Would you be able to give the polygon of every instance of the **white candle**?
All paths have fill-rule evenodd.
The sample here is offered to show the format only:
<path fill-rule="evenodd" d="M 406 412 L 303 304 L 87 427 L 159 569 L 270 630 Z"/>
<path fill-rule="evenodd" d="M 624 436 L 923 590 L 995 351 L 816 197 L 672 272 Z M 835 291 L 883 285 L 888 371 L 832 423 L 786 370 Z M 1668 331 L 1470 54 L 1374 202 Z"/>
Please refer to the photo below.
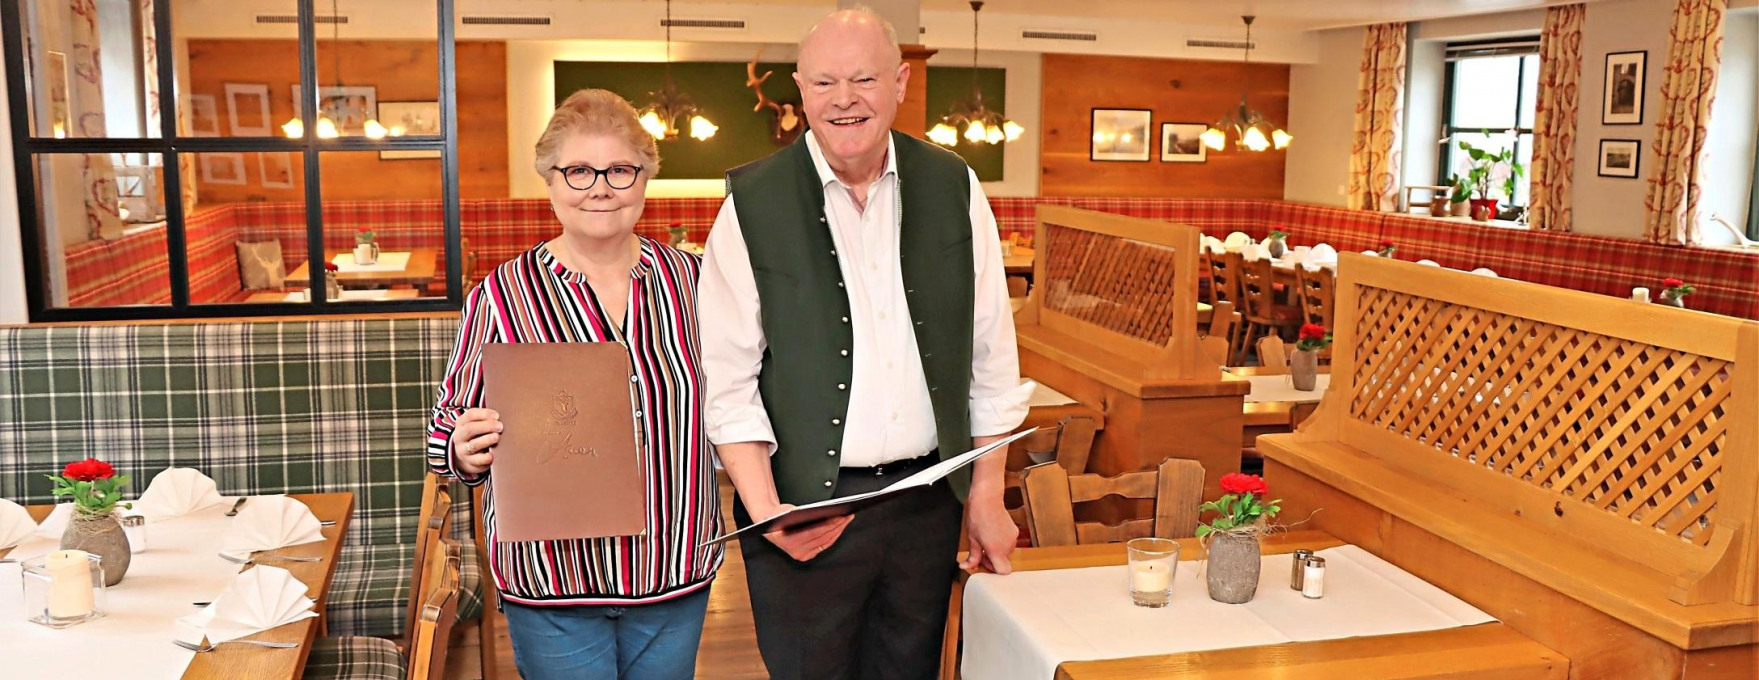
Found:
<path fill-rule="evenodd" d="M 48 554 L 45 566 L 50 580 L 47 604 L 50 617 L 62 619 L 77 618 L 89 614 L 93 609 L 93 589 L 88 552 L 76 550 L 61 550 Z"/>
<path fill-rule="evenodd" d="M 1644 287 L 1633 287 L 1630 300 L 1646 303 L 1651 301 L 1649 288 Z"/>
<path fill-rule="evenodd" d="M 1145 561 L 1131 563 L 1131 582 L 1133 591 L 1139 593 L 1156 593 L 1165 592 L 1171 585 L 1172 573 L 1169 565 L 1160 561 Z"/>

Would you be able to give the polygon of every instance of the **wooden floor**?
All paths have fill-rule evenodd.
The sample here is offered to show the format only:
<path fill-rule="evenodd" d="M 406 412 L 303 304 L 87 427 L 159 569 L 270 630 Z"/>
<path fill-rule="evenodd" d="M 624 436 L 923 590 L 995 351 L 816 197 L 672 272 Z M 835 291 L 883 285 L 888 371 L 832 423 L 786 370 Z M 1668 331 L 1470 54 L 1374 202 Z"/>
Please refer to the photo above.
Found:
<path fill-rule="evenodd" d="M 768 674 L 758 654 L 742 560 L 734 545 L 726 554 L 726 559 L 712 587 L 697 664 L 696 677 L 702 680 L 767 680 Z M 473 626 L 449 655 L 446 680 L 480 680 L 480 649 Z M 517 680 L 519 676 L 516 670 L 503 616 L 492 608 L 484 615 L 491 616 L 497 633 L 497 680 Z M 723 479 L 721 489 L 723 514 L 727 525 L 731 526 L 731 486 Z"/>

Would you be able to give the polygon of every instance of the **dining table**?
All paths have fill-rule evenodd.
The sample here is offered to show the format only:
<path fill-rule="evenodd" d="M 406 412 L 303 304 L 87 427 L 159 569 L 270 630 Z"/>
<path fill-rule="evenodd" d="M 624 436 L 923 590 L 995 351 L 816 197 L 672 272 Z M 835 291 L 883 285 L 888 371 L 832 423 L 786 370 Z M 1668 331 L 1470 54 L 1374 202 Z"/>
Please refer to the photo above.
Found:
<path fill-rule="evenodd" d="M 1250 391 L 1243 403 L 1244 426 L 1242 432 L 1242 446 L 1248 448 L 1255 446 L 1256 439 L 1262 435 L 1290 432 L 1314 412 L 1329 383 L 1329 366 L 1320 366 L 1314 391 L 1303 393 L 1289 389 L 1261 390 L 1257 382 L 1287 379 L 1288 369 L 1279 367 L 1250 366 L 1246 367 L 1228 367 L 1224 369 L 1230 375 L 1255 381 L 1254 389 L 1260 394 L 1256 400 Z"/>
<path fill-rule="evenodd" d="M 410 289 L 372 289 L 368 290 L 344 290 L 339 301 L 381 301 L 414 299 L 420 296 L 417 290 Z M 245 300 L 249 303 L 286 302 L 307 302 L 309 298 L 304 290 L 290 292 L 284 291 L 265 291 L 254 293 Z"/>
<path fill-rule="evenodd" d="M 422 290 L 433 283 L 437 269 L 438 251 L 431 248 L 414 248 L 405 250 L 381 250 L 378 261 L 371 265 L 353 264 L 353 250 L 326 250 L 325 261 L 337 264 L 339 269 L 332 274 L 346 288 L 355 288 L 379 286 L 408 285 Z M 287 276 L 289 282 L 309 282 L 311 278 L 309 259 Z"/>
<path fill-rule="evenodd" d="M 1055 666 L 1054 680 L 1140 680 L 1170 678 L 1217 680 L 1224 678 L 1277 677 L 1330 680 L 1382 677 L 1421 678 L 1534 677 L 1499 674 L 1509 659 L 1556 654 L 1411 575 L 1368 555 L 1358 559 L 1390 577 L 1385 592 L 1420 595 L 1412 606 L 1421 617 L 1432 607 L 1456 620 L 1430 624 L 1436 629 L 1121 657 L 1063 661 Z M 963 653 L 943 656 L 942 678 L 950 678 L 963 661 L 965 677 L 972 677 L 970 664 L 1003 659 L 1010 664 L 1022 654 L 1037 654 L 1048 630 L 1089 637 L 1094 632 L 1070 627 L 1090 620 L 1095 612 L 1061 611 L 1045 625 L 1025 627 L 1004 636 L 1011 642 L 999 658 L 966 632 Z M 1124 566 L 1128 561 L 1125 543 L 1018 548 L 1009 557 L 1014 574 Z M 1372 620 L 1381 615 L 1374 606 L 1317 603 L 1370 591 L 1366 582 L 1343 579 L 1342 563 L 1333 565 L 1325 601 L 1319 599 L 1303 626 L 1324 632 L 1327 620 L 1309 618 L 1342 615 L 1351 619 L 1337 625 L 1363 630 L 1401 627 Z M 1010 576 L 997 577 L 974 569 L 960 572 L 956 581 L 948 631 L 958 631 L 975 617 L 995 618 L 997 602 L 1003 602 L 1002 614 L 1029 616 L 1035 612 L 1007 609 L 1006 601 L 973 591 L 975 578 L 997 579 L 990 584 L 1004 584 Z M 1270 534 L 1262 538 L 1262 555 L 1279 557 L 1301 548 L 1314 551 L 1347 550 L 1356 555 L 1365 554 L 1324 531 L 1299 529 Z M 1289 573 L 1268 567 L 1260 575 L 1259 605 L 1221 605 L 1235 623 L 1267 614 L 1267 608 L 1299 607 L 1286 591 Z M 1033 603 L 1026 607 L 1087 607 L 1092 598 L 1067 603 L 1071 593 L 1083 593 L 1078 572 L 1069 571 L 1059 580 L 1064 588 L 1012 601 Z M 1197 570 L 1204 548 L 1200 538 L 1178 538 L 1182 570 Z M 1121 626 L 1120 637 L 1148 639 L 1167 633 L 1150 626 L 1133 629 Z M 1206 598 L 1200 579 L 1179 586 L 1189 592 L 1174 591 L 1174 598 Z M 1151 620 L 1160 610 L 1136 609 L 1124 613 Z M 1120 603 L 1128 599 L 1121 576 L 1115 592 Z M 973 596 L 982 597 L 983 610 L 970 610 Z M 1120 649 L 1134 646 L 1132 640 L 1116 640 Z M 1215 610 L 1219 603 L 1201 602 L 1196 606 Z M 1189 621 L 1167 622 L 1173 626 L 1190 626 Z M 1111 603 L 1094 603 L 1094 611 Z"/>
<path fill-rule="evenodd" d="M 245 644 L 222 644 L 207 652 L 195 653 L 180 677 L 184 680 L 297 680 L 301 678 L 315 639 L 323 635 L 326 599 L 354 509 L 354 494 L 347 492 L 286 495 L 308 506 L 318 521 L 335 523 L 321 528 L 324 540 L 274 549 L 275 556 L 316 557 L 318 562 L 299 562 L 263 557 L 263 563 L 285 569 L 306 587 L 318 615 L 247 636 L 251 640 L 298 644 L 295 648 L 270 648 Z M 105 650 L 105 635 L 124 625 L 137 626 L 163 622 L 165 645 L 170 648 L 178 625 L 173 621 L 198 610 L 189 602 L 169 603 L 169 610 L 146 607 L 123 609 L 116 591 L 106 597 L 111 606 L 104 617 L 59 630 L 39 629 L 52 636 L 90 637 L 89 649 Z M 108 663 L 120 673 L 111 677 L 151 677 L 153 668 L 127 667 L 128 659 L 89 659 L 82 661 L 64 660 L 72 675 L 91 675 Z M 148 523 L 148 550 L 133 556 L 136 563 L 172 553 L 164 546 L 154 547 L 154 523 Z M 109 590 L 153 587 L 156 581 L 148 575 L 134 574 Z M 38 624 L 26 622 L 19 612 L 0 612 L 11 619 L 0 622 L 0 629 L 13 625 L 33 627 L 18 630 L 25 634 L 34 633 Z M 17 645 L 8 640 L 6 654 L 49 653 L 37 645 Z M 25 506 L 33 520 L 41 522 L 55 509 L 53 505 Z M 0 664 L 0 676 L 6 676 L 8 666 Z M 0 587 L 17 588 L 17 583 L 0 583 Z M 1 559 L 12 549 L 0 549 Z M 239 572 L 253 568 L 248 564 L 238 568 Z M 145 598 L 128 598 L 136 603 Z"/>

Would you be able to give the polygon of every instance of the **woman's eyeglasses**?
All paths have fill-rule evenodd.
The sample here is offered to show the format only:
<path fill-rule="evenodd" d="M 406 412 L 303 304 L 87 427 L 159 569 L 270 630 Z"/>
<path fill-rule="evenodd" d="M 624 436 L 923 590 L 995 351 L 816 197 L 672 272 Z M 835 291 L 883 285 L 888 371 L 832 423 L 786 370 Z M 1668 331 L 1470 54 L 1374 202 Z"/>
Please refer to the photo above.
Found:
<path fill-rule="evenodd" d="M 625 190 L 633 186 L 642 169 L 640 166 L 628 165 L 615 165 L 605 169 L 599 169 L 584 165 L 551 168 L 561 173 L 566 184 L 574 190 L 584 191 L 593 187 L 601 175 L 612 189 Z"/>

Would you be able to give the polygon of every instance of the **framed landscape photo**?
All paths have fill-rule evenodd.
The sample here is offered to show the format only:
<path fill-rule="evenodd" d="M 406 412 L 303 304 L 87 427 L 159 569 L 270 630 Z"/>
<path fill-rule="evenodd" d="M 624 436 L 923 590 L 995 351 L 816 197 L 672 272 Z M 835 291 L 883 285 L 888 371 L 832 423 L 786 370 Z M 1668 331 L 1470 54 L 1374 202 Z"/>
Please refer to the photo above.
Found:
<path fill-rule="evenodd" d="M 1198 137 L 1209 127 L 1202 123 L 1173 123 L 1161 123 L 1161 162 L 1206 162 L 1206 148 Z"/>
<path fill-rule="evenodd" d="M 293 188 L 293 154 L 289 152 L 261 152 L 259 156 L 260 173 L 262 178 L 262 187 L 267 188 Z"/>
<path fill-rule="evenodd" d="M 416 137 L 421 136 L 441 136 L 438 101 L 416 102 L 386 102 L 378 103 L 379 120 L 389 131 L 392 136 Z M 388 150 L 379 152 L 380 160 L 425 159 L 436 159 L 441 157 L 441 150 Z"/>
<path fill-rule="evenodd" d="M 1606 56 L 1603 100 L 1602 123 L 1606 125 L 1633 125 L 1642 123 L 1644 102 L 1646 59 L 1647 51 L 1610 53 Z"/>
<path fill-rule="evenodd" d="M 190 94 L 189 99 L 190 104 L 189 123 L 189 136 L 196 137 L 215 137 L 220 135 L 219 122 L 215 97 L 207 94 Z"/>
<path fill-rule="evenodd" d="M 227 104 L 231 135 L 235 137 L 263 137 L 270 136 L 273 125 L 270 118 L 269 89 L 267 85 L 259 84 L 243 84 L 225 83 L 224 88 Z"/>
<path fill-rule="evenodd" d="M 221 185 L 242 185 L 246 183 L 244 156 L 242 153 L 204 153 L 200 155 L 201 165 L 201 181 L 206 184 Z"/>
<path fill-rule="evenodd" d="M 1598 175 L 1603 177 L 1626 178 L 1638 178 L 1640 160 L 1640 141 L 1634 140 L 1602 139 L 1599 145 Z"/>
<path fill-rule="evenodd" d="M 1090 161 L 1125 161 L 1146 162 L 1150 160 L 1151 111 L 1144 109 L 1104 109 L 1094 108 L 1092 112 L 1092 134 L 1090 150 Z"/>

